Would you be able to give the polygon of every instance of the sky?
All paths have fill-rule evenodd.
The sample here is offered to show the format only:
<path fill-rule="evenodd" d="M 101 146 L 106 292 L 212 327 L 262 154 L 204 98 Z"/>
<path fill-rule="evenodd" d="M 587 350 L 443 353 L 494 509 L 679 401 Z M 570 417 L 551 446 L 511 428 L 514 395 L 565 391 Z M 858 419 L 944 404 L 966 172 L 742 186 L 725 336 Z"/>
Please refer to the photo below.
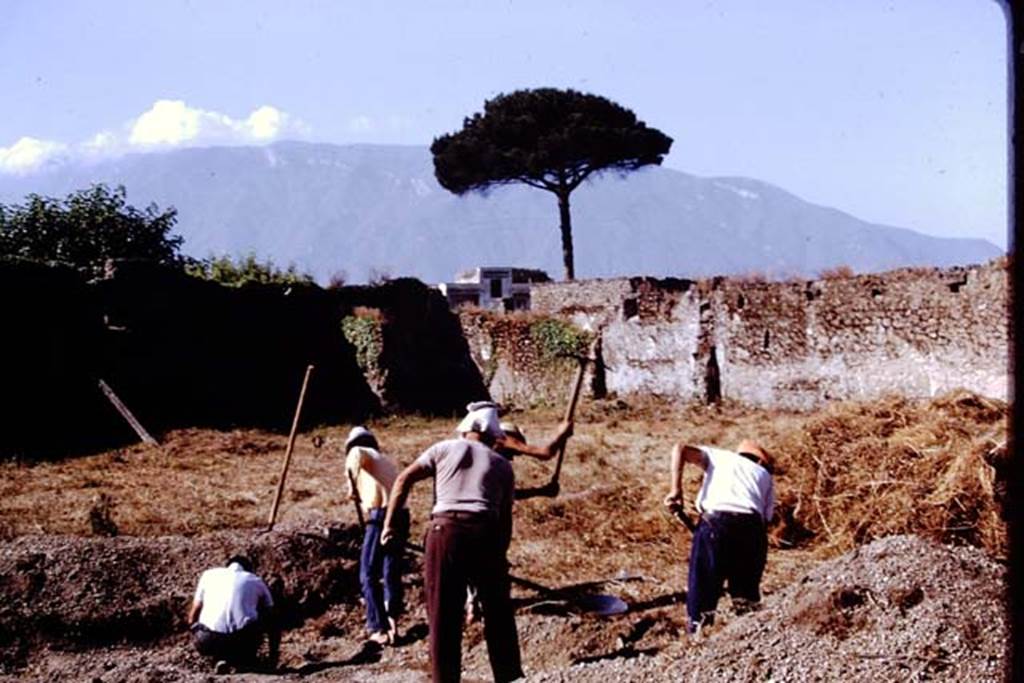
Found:
<path fill-rule="evenodd" d="M 358 1 L 273 0 L 5 0 L 0 18 L 0 173 L 30 174 L 65 162 L 190 145 L 261 144 L 288 138 L 323 142 L 429 145 L 433 138 L 457 129 L 496 94 L 532 87 L 572 88 L 611 98 L 675 140 L 665 166 L 701 176 L 746 176 L 774 184 L 809 201 L 842 210 L 864 220 L 914 229 L 933 235 L 982 237 L 1004 248 L 1008 240 L 1007 56 L 1006 17 L 995 0 L 618 0 L 390 0 Z"/>

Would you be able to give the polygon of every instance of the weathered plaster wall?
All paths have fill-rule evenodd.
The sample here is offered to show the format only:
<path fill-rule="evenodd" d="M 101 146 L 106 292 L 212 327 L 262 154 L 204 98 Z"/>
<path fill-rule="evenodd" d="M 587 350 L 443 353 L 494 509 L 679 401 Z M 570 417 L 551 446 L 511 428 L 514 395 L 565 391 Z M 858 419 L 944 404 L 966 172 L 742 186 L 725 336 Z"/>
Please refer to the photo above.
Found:
<path fill-rule="evenodd" d="M 577 373 L 578 361 L 573 355 L 585 355 L 590 338 L 584 331 L 560 318 L 531 314 L 502 314 L 476 309 L 465 309 L 460 312 L 460 322 L 472 356 L 492 397 L 507 405 L 532 406 L 548 403 L 560 404 L 568 398 Z M 588 374 L 593 385 L 593 371 Z"/>
<path fill-rule="evenodd" d="M 928 397 L 959 386 L 1004 400 L 1008 393 L 1008 281 L 1004 260 L 984 265 L 944 269 L 906 269 L 883 274 L 796 282 L 762 282 L 720 278 L 698 281 L 638 278 L 536 285 L 533 291 L 533 309 L 543 314 L 563 316 L 586 330 L 602 330 L 607 389 L 619 393 L 647 393 L 708 401 L 720 396 L 756 404 L 808 408 L 831 399 L 870 398 L 893 392 Z"/>

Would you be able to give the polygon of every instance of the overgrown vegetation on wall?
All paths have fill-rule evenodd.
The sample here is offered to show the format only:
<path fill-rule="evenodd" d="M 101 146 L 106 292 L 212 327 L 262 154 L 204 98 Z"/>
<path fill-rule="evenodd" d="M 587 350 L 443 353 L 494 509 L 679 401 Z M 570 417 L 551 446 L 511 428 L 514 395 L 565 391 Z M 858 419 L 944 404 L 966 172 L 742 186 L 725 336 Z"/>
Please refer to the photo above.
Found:
<path fill-rule="evenodd" d="M 252 283 L 294 285 L 298 284 L 309 285 L 315 282 L 313 276 L 308 273 L 300 272 L 293 263 L 282 269 L 269 260 L 260 261 L 253 252 L 235 259 L 226 255 L 218 257 L 213 256 L 200 260 L 191 260 L 186 265 L 186 272 L 193 276 L 231 286 L 240 286 Z"/>
<path fill-rule="evenodd" d="M 572 324 L 563 320 L 554 318 L 538 318 L 529 323 L 529 334 L 539 351 L 541 357 L 549 361 L 559 358 L 585 355 L 588 346 L 592 340 L 592 335 L 584 331 Z"/>
<path fill-rule="evenodd" d="M 379 310 L 365 307 L 357 307 L 352 314 L 344 317 L 341 322 L 341 327 L 345 337 L 355 350 L 357 363 L 364 372 L 375 374 L 380 372 L 379 362 L 383 347 L 382 317 Z"/>
<path fill-rule="evenodd" d="M 560 403 L 564 398 L 578 366 L 577 358 L 586 355 L 593 338 L 592 334 L 568 321 L 554 316 L 524 312 L 506 314 L 477 309 L 463 309 L 460 314 L 463 329 L 472 355 L 491 394 L 504 402 L 533 406 L 549 403 Z"/>

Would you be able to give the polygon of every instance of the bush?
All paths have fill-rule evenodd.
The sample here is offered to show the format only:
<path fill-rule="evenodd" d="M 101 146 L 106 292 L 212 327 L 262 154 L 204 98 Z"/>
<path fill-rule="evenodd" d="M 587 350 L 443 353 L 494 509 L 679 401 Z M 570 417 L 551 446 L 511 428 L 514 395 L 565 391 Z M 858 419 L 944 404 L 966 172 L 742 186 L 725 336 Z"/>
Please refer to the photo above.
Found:
<path fill-rule="evenodd" d="M 90 277 L 102 276 L 107 261 L 117 259 L 142 259 L 177 265 L 184 263 L 179 251 L 184 239 L 171 233 L 178 213 L 173 208 L 161 211 L 152 203 L 143 212 L 126 203 L 126 193 L 123 185 L 112 190 L 101 184 L 75 192 L 62 199 L 49 198 L 34 194 L 28 196 L 25 205 L 7 206 L 0 204 L 0 254 L 36 261 L 68 264 Z"/>
<path fill-rule="evenodd" d="M 313 284 L 315 281 L 312 275 L 298 271 L 295 265 L 291 264 L 283 270 L 274 265 L 270 260 L 260 262 L 252 252 L 236 261 L 229 256 L 211 257 L 201 260 L 193 260 L 186 265 L 186 272 L 193 276 L 231 286 L 240 286 L 251 283 L 292 285 L 299 284 Z"/>

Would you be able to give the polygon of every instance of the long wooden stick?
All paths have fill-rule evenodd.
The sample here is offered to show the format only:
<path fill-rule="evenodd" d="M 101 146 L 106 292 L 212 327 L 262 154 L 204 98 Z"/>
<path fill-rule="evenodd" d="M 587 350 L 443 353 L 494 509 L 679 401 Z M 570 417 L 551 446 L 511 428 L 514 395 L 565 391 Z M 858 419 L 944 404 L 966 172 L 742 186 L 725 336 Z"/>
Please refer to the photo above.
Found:
<path fill-rule="evenodd" d="M 573 419 L 582 387 L 587 367 L 587 363 L 593 361 L 599 337 L 598 335 L 590 346 L 588 358 L 579 359 L 579 366 L 570 398 L 566 411 L 564 419 L 567 422 Z M 559 449 L 555 467 L 550 484 L 553 485 L 558 483 L 566 448 L 566 443 L 564 440 Z"/>
<path fill-rule="evenodd" d="M 309 365 L 306 370 L 287 445 L 281 472 L 268 522 L 268 531 L 272 529 L 275 523 L 280 500 L 282 495 L 294 445 L 304 399 L 310 376 L 314 368 L 313 364 Z"/>
<path fill-rule="evenodd" d="M 159 444 L 144 428 L 127 407 L 103 379 L 99 379 L 99 386 L 102 391 L 115 408 L 129 424 L 144 443 L 155 446 Z"/>

